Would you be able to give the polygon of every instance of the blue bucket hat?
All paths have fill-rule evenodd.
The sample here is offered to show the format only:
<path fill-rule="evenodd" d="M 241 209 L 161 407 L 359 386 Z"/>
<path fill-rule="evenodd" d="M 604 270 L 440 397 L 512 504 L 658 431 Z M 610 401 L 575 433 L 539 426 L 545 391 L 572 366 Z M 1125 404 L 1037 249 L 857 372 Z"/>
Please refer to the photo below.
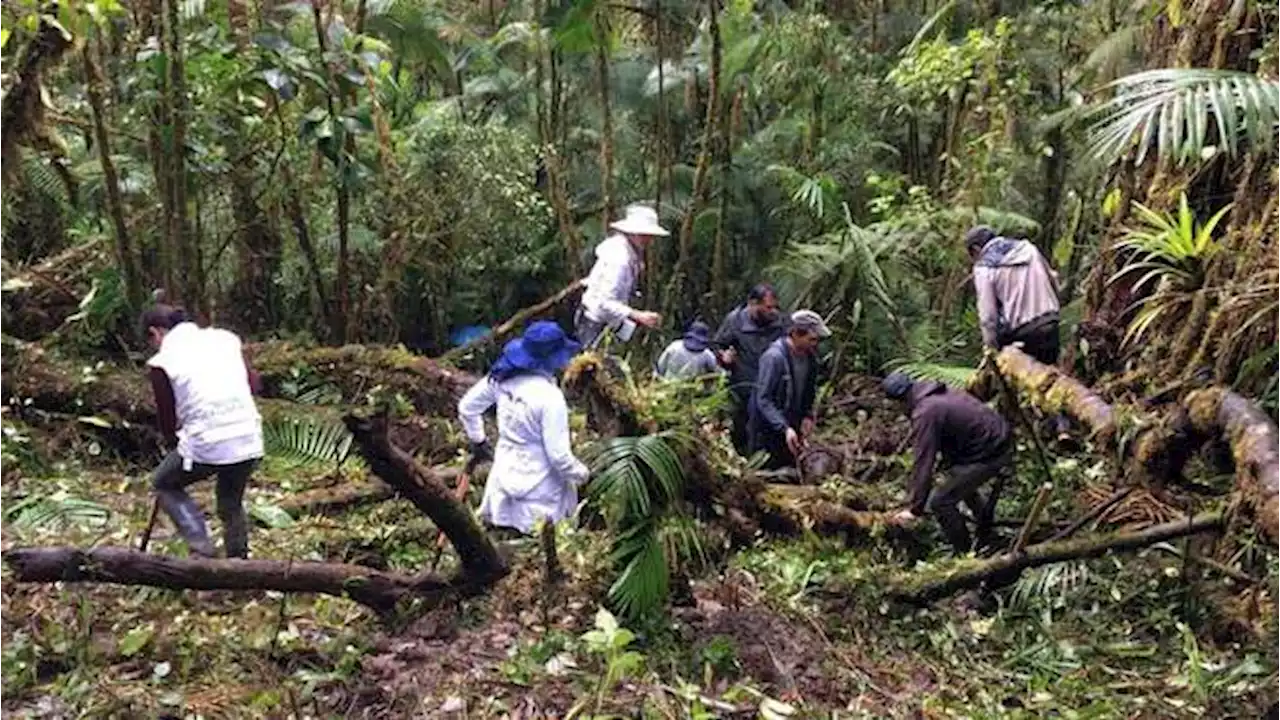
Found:
<path fill-rule="evenodd" d="M 704 350 L 709 346 L 710 342 L 709 338 L 710 332 L 709 326 L 705 323 L 700 321 L 696 321 L 691 323 L 683 337 L 683 343 L 686 349 L 691 352 L 698 353 Z"/>
<path fill-rule="evenodd" d="M 914 383 L 911 377 L 902 372 L 894 372 L 884 379 L 881 384 L 881 387 L 886 396 L 895 400 L 904 398 L 911 389 Z"/>
<path fill-rule="evenodd" d="M 581 345 L 569 338 L 555 322 L 539 321 L 529 325 L 521 337 L 506 344 L 500 357 L 491 370 L 491 375 L 501 379 L 508 377 L 521 370 L 553 374 L 562 369 L 581 349 Z"/>

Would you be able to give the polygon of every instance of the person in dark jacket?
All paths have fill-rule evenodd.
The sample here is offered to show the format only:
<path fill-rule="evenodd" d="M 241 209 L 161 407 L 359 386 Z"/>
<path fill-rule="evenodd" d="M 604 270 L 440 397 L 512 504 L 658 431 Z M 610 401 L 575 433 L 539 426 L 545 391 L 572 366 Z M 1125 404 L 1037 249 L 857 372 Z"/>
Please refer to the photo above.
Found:
<path fill-rule="evenodd" d="M 1014 446 L 1010 425 L 1001 415 L 969 394 L 933 381 L 916 382 L 903 373 L 895 372 L 883 381 L 882 388 L 888 397 L 905 401 L 910 412 L 913 447 L 913 470 L 909 487 L 910 505 L 898 514 L 898 520 L 909 521 L 923 515 L 926 510 L 933 514 L 947 539 L 959 555 L 971 550 L 971 535 L 957 504 L 964 502 L 977 522 L 980 536 L 988 530 L 994 515 L 997 497 L 982 498 L 980 488 L 1012 464 Z M 949 467 L 948 479 L 936 490 L 931 486 L 938 453 Z"/>
<path fill-rule="evenodd" d="M 757 378 L 760 360 L 765 350 L 786 332 L 787 317 L 779 311 L 776 293 L 770 285 L 762 283 L 755 286 L 749 292 L 746 303 L 730 312 L 724 319 L 711 344 L 721 365 L 730 371 L 729 384 L 733 399 L 732 434 L 733 444 L 740 454 L 745 455 L 749 452 L 749 442 L 747 430 L 750 402 Z"/>
<path fill-rule="evenodd" d="M 817 384 L 817 369 L 816 354 L 820 340 L 832 335 L 820 315 L 810 310 L 799 310 L 792 314 L 787 335 L 771 344 L 760 358 L 759 373 L 750 405 L 748 427 L 750 452 L 766 451 L 770 456 L 765 469 L 776 469 L 793 466 L 806 438 L 814 427 L 813 409 Z"/>

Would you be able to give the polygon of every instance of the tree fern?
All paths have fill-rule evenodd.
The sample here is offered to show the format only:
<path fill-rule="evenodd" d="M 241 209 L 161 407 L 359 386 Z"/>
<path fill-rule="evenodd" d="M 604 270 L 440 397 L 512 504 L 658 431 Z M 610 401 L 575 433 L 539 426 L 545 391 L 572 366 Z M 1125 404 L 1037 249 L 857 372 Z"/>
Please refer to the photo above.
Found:
<path fill-rule="evenodd" d="M 673 525 L 664 530 L 666 520 L 678 512 L 683 490 L 684 477 L 679 458 L 671 443 L 673 436 L 667 433 L 638 437 L 625 437 L 612 439 L 594 461 L 595 476 L 589 491 L 591 500 L 603 506 L 614 533 L 611 560 L 620 573 L 608 592 L 609 600 L 621 614 L 634 618 L 652 613 L 661 607 L 668 593 L 670 569 L 680 557 L 677 551 L 688 545 L 687 537 L 680 546 L 670 543 Z"/>
<path fill-rule="evenodd" d="M 265 450 L 268 455 L 285 459 L 299 465 L 311 465 L 328 464 L 340 466 L 350 455 L 353 438 L 344 426 L 338 423 L 309 417 L 266 420 L 263 425 L 263 434 Z"/>
<path fill-rule="evenodd" d="M 1252 74 L 1235 71 L 1202 69 L 1158 69 L 1126 76 L 1107 85 L 1116 91 L 1115 97 L 1089 113 L 1094 122 L 1089 131 L 1092 155 L 1108 163 L 1117 162 L 1137 142 L 1136 162 L 1140 164 L 1154 148 L 1160 161 L 1184 162 L 1197 160 L 1215 152 L 1225 152 L 1230 158 L 1251 151 L 1270 153 L 1276 148 L 1277 119 L 1280 108 L 1280 85 Z M 1210 121 L 1216 129 L 1216 139 L 1210 139 Z"/>

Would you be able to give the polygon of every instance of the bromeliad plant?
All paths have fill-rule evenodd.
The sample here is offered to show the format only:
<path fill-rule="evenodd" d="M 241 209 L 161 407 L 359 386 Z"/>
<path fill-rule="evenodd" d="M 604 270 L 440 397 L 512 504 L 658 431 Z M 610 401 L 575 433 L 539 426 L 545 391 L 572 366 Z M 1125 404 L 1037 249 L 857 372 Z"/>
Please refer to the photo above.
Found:
<path fill-rule="evenodd" d="M 1142 225 L 1129 231 L 1125 239 L 1117 245 L 1117 249 L 1133 251 L 1133 258 L 1110 279 L 1112 283 L 1136 274 L 1142 273 L 1133 286 L 1133 293 L 1148 293 L 1129 309 L 1139 309 L 1126 335 L 1126 342 L 1136 341 L 1154 324 L 1177 316 L 1190 303 L 1195 292 L 1203 289 L 1208 262 L 1222 247 L 1213 235 L 1216 228 L 1231 207 L 1228 203 L 1203 224 L 1198 224 L 1184 193 L 1177 215 L 1158 212 L 1139 203 L 1133 205 Z"/>

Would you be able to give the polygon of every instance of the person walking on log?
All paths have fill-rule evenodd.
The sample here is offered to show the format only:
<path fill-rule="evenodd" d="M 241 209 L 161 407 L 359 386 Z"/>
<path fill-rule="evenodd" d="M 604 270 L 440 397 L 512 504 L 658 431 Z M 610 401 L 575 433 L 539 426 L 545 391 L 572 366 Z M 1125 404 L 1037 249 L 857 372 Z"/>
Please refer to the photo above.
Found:
<path fill-rule="evenodd" d="M 715 355 L 709 348 L 710 327 L 705 323 L 700 321 L 693 321 L 683 337 L 670 343 L 661 354 L 655 364 L 655 376 L 664 380 L 683 380 L 718 374 L 721 370 Z"/>
<path fill-rule="evenodd" d="M 643 269 L 643 253 L 655 237 L 667 237 L 670 233 L 659 224 L 656 212 L 646 205 L 635 204 L 627 207 L 625 218 L 608 225 L 613 232 L 596 247 L 596 260 L 585 282 L 586 288 L 575 316 L 575 334 L 579 343 L 590 349 L 598 346 L 607 328 L 623 341 L 629 340 L 637 325 L 652 328 L 657 328 L 662 319 L 659 313 L 634 309 L 631 304 L 637 281 Z"/>
<path fill-rule="evenodd" d="M 882 389 L 889 398 L 905 402 L 910 413 L 913 466 L 909 487 L 909 506 L 898 513 L 896 518 L 907 523 L 929 511 L 934 515 L 943 533 L 958 555 L 971 551 L 971 535 L 957 505 L 963 501 L 975 517 L 980 543 L 992 525 L 997 497 L 982 498 L 980 488 L 1012 466 L 1014 444 L 1010 425 L 1001 415 L 966 392 L 949 388 L 936 381 L 914 381 L 903 373 L 896 371 L 883 380 Z M 948 479 L 934 491 L 932 477 L 939 452 L 949 469 Z"/>
<path fill-rule="evenodd" d="M 578 503 L 578 487 L 588 479 L 588 468 L 572 453 L 568 405 L 554 377 L 582 347 L 568 338 L 556 323 L 541 320 L 530 325 L 521 338 L 509 342 L 487 376 L 475 383 L 458 403 L 458 413 L 468 438 L 473 462 L 492 460 L 480 508 L 480 516 L 490 526 L 512 528 L 528 535 L 541 519 L 550 526 L 573 513 Z M 486 437 L 482 414 L 497 404 L 498 439 L 495 452 Z"/>
<path fill-rule="evenodd" d="M 776 294 L 772 286 L 762 283 L 751 288 L 745 304 L 731 311 L 725 318 L 712 340 L 712 346 L 721 365 L 730 371 L 730 392 L 733 399 L 731 436 L 734 446 L 741 456 L 750 453 L 747 430 L 750 400 L 756 384 L 761 357 L 769 346 L 782 337 L 786 330 L 787 316 L 779 312 Z"/>
<path fill-rule="evenodd" d="M 816 354 L 821 339 L 829 337 L 831 333 L 821 316 L 811 310 L 800 310 L 791 314 L 787 335 L 771 344 L 761 356 L 758 377 L 751 400 L 748 424 L 750 452 L 766 451 L 769 457 L 764 469 L 777 469 L 794 467 L 804 443 L 813 430 L 815 421 L 812 414 L 817 388 L 817 369 Z"/>
<path fill-rule="evenodd" d="M 997 349 L 1020 341 L 1028 355 L 1045 364 L 1056 365 L 1059 354 L 1059 292 L 1057 274 L 1031 241 L 1000 237 L 989 227 L 979 226 L 967 231 L 965 238 L 966 249 L 974 264 L 973 272 L 983 344 Z"/>
<path fill-rule="evenodd" d="M 213 558 L 216 553 L 207 531 L 204 514 L 185 489 L 191 484 L 216 475 L 216 507 L 222 525 L 226 557 L 246 558 L 248 554 L 248 524 L 242 501 L 249 478 L 264 453 L 261 419 L 253 397 L 260 387 L 258 376 L 244 356 L 241 339 L 229 330 L 198 327 L 181 308 L 160 304 L 142 314 L 141 326 L 156 354 L 147 361 L 161 431 L 174 447 L 155 471 L 153 484 L 159 506 L 171 519 L 193 554 Z"/>

